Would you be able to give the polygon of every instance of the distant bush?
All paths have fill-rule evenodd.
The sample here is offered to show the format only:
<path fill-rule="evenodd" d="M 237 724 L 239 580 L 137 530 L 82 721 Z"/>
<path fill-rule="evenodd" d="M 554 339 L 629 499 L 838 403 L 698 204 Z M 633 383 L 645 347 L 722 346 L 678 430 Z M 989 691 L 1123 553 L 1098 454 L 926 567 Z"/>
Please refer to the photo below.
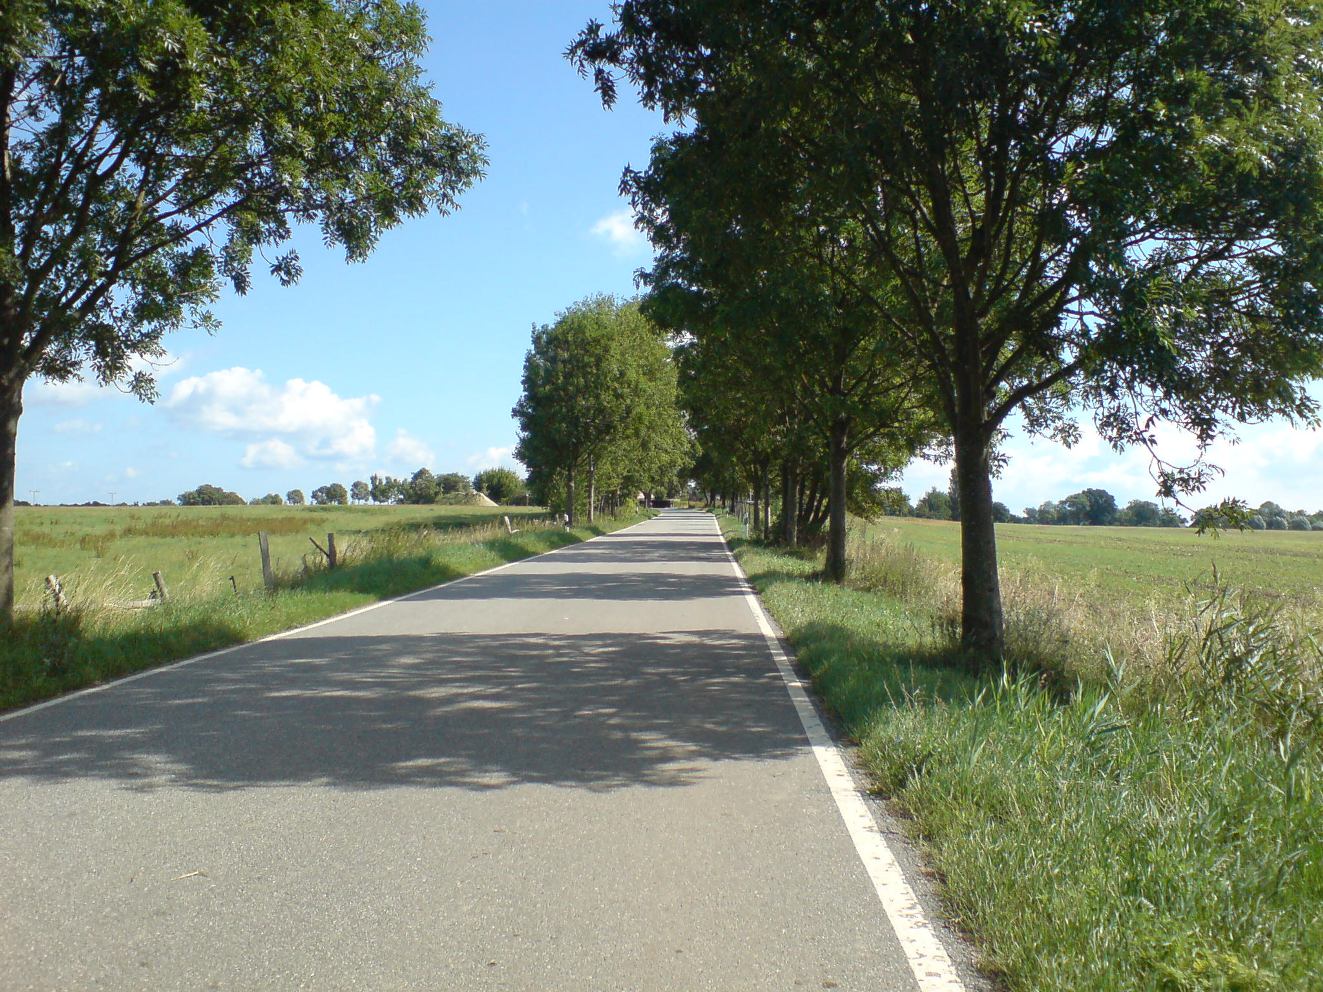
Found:
<path fill-rule="evenodd" d="M 1293 516 L 1288 521 L 1288 529 L 1298 531 L 1309 531 L 1313 529 L 1309 519 L 1303 516 Z"/>
<path fill-rule="evenodd" d="M 289 505 L 305 505 L 306 501 L 305 495 L 301 489 L 293 489 L 286 493 L 286 500 Z"/>
<path fill-rule="evenodd" d="M 510 501 L 523 494 L 526 489 L 523 481 L 516 472 L 508 468 L 492 468 L 477 473 L 473 480 L 473 488 L 486 495 L 495 502 L 502 503 Z"/>
<path fill-rule="evenodd" d="M 212 505 L 246 505 L 246 500 L 239 494 L 211 484 L 204 484 L 194 489 L 180 494 L 177 499 L 178 503 L 183 506 Z"/>
<path fill-rule="evenodd" d="M 1261 515 L 1256 514 L 1249 517 L 1246 521 L 1246 525 L 1249 529 L 1258 530 L 1262 530 L 1266 529 L 1266 523 L 1264 519 Z"/>
<path fill-rule="evenodd" d="M 1284 517 L 1278 516 L 1271 516 L 1266 518 L 1267 529 L 1272 530 L 1285 530 L 1289 528 Z"/>
<path fill-rule="evenodd" d="M 332 483 L 318 488 L 312 492 L 312 503 L 319 505 L 349 505 L 349 493 L 345 486 L 339 483 Z"/>

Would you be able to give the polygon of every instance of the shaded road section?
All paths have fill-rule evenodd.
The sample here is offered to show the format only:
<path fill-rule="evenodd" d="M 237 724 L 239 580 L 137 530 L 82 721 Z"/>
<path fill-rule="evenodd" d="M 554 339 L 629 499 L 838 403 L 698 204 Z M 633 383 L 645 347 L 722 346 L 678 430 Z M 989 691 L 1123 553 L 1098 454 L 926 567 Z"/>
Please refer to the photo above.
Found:
<path fill-rule="evenodd" d="M 673 510 L 640 526 L 321 625 L 16 715 L 0 725 L 0 989 L 378 989 L 627 990 L 916 989 L 916 985 L 839 815 L 710 515 Z"/>

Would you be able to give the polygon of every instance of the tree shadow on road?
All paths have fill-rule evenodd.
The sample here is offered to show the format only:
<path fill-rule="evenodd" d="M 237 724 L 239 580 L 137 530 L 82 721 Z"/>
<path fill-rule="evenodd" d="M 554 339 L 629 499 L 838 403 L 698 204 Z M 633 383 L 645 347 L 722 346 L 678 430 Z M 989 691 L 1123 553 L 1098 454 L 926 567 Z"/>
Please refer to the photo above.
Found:
<path fill-rule="evenodd" d="M 313 785 L 344 789 L 432 787 L 490 790 L 528 783 L 605 790 L 634 786 L 675 787 L 695 783 L 710 773 L 712 762 L 789 758 L 805 747 L 801 729 L 759 634 L 706 630 L 666 634 L 498 635 L 456 633 L 344 637 L 306 636 L 271 641 L 79 698 L 0 724 L 0 779 L 54 782 L 84 779 L 112 780 L 132 789 L 184 788 L 219 791 L 268 786 Z"/>

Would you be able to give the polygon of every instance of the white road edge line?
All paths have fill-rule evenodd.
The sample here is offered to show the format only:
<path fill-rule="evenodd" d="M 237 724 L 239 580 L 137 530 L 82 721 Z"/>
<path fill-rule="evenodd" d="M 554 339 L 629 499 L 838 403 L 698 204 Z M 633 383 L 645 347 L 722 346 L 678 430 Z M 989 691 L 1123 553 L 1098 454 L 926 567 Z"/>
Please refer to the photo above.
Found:
<path fill-rule="evenodd" d="M 607 537 L 615 536 L 647 522 L 651 517 L 639 523 L 545 552 L 508 562 L 483 571 L 460 577 L 429 587 L 373 603 L 305 625 L 274 633 L 255 640 L 233 645 L 162 666 L 152 668 L 60 696 L 0 715 L 0 723 L 37 712 L 88 695 L 206 661 L 268 642 L 285 638 L 420 596 L 451 585 L 493 574 L 506 569 Z"/>
<path fill-rule="evenodd" d="M 965 992 L 965 988 L 941 942 L 855 784 L 843 756 L 819 718 L 802 681 L 795 672 L 757 596 L 721 532 L 719 522 L 713 519 L 736 577 L 742 583 L 745 598 L 777 666 L 841 816 L 904 953 L 921 992 Z"/>

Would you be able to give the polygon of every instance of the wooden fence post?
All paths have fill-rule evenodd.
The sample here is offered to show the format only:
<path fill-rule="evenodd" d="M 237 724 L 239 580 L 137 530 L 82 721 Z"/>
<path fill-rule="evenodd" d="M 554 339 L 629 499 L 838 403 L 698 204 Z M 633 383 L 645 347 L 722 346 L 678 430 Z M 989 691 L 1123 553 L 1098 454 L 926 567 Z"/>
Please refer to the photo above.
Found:
<path fill-rule="evenodd" d="M 328 568 L 333 569 L 337 566 L 337 552 L 334 533 L 327 533 L 327 549 Z"/>
<path fill-rule="evenodd" d="M 153 579 L 155 584 L 158 602 L 163 603 L 167 602 L 168 596 L 167 589 L 161 571 L 153 571 Z"/>
<path fill-rule="evenodd" d="M 264 531 L 258 531 L 258 537 L 264 585 L 268 591 L 274 590 L 274 579 L 269 548 L 268 533 Z"/>

